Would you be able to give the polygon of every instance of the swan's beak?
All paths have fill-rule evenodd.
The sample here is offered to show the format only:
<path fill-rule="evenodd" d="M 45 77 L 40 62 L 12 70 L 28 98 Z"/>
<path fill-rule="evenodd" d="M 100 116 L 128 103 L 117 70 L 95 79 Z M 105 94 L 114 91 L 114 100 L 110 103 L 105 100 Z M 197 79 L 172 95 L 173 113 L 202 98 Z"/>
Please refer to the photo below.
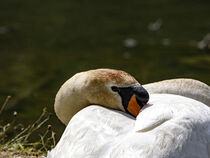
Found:
<path fill-rule="evenodd" d="M 144 105 L 146 105 L 149 99 L 149 95 L 147 91 L 139 84 L 135 84 L 133 85 L 132 85 L 124 87 L 119 87 L 113 86 L 112 89 L 113 91 L 118 92 L 121 97 L 123 106 L 126 112 L 134 116 L 134 117 L 138 117 L 137 116 Z"/>
<path fill-rule="evenodd" d="M 137 99 L 135 93 L 131 98 L 127 107 L 127 109 L 129 112 L 130 113 L 134 116 L 137 117 L 137 115 L 138 115 L 140 111 L 143 106 L 140 104 L 140 106 L 137 102 Z M 142 104 L 144 105 L 143 102 Z"/>

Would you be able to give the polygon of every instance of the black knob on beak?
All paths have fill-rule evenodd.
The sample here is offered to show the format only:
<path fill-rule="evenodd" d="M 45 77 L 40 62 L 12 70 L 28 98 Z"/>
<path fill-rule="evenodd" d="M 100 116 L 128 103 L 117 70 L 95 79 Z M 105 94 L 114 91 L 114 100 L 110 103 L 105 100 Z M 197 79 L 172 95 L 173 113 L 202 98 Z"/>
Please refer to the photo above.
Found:
<path fill-rule="evenodd" d="M 145 88 L 144 88 L 140 85 L 136 85 L 138 86 L 134 86 L 133 89 L 134 94 L 137 96 L 137 101 L 141 101 L 139 102 L 143 103 L 144 106 L 149 100 L 149 95 Z"/>
<path fill-rule="evenodd" d="M 111 87 L 112 91 L 116 92 L 120 95 L 122 100 L 122 104 L 126 112 L 136 117 L 143 106 L 147 103 L 149 99 L 149 95 L 147 91 L 139 84 L 132 84 L 134 85 L 122 86 L 121 87 L 113 86 Z"/>

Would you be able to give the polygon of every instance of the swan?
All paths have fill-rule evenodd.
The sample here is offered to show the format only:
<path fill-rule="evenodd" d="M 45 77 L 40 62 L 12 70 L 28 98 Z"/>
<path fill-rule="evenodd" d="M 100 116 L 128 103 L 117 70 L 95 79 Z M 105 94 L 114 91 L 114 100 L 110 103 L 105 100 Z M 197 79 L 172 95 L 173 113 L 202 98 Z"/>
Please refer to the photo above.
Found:
<path fill-rule="evenodd" d="M 160 158 L 167 157 L 199 157 L 206 158 L 210 157 L 210 109 L 207 105 L 210 90 L 208 86 L 198 81 L 188 79 L 174 80 L 169 80 L 141 86 L 131 75 L 123 71 L 107 69 L 97 69 L 76 74 L 62 85 L 56 96 L 55 103 L 55 112 L 59 119 L 67 126 L 60 140 L 54 149 L 48 152 L 48 158 L 56 158 L 54 157 L 64 158 L 68 157 L 73 158 L 126 158 L 143 157 L 141 158 L 155 157 Z M 193 83 L 190 88 L 184 84 L 186 88 L 184 95 L 180 89 L 183 87 L 183 83 Z M 201 94 L 194 92 L 193 87 L 200 88 L 206 94 Z M 172 85 L 174 81 L 177 81 L 177 87 Z M 162 94 L 153 94 L 155 93 L 164 93 Z M 173 93 L 171 94 L 163 94 L 165 93 Z M 182 95 L 174 95 L 178 93 Z"/>

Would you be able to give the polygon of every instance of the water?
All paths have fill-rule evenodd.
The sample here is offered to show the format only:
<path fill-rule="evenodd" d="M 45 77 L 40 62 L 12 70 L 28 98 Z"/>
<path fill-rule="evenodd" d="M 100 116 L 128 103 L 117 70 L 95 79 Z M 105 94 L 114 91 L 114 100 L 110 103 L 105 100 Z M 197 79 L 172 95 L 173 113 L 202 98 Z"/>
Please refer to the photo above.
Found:
<path fill-rule="evenodd" d="M 104 1 L 106 0 L 96 1 L 79 0 L 63 1 L 47 0 L 43 1 L 39 0 L 33 0 L 29 1 L 21 0 L 8 0 L 0 2 L 0 79 L 0 103 L 2 103 L 7 95 L 11 95 L 12 99 L 6 112 L 5 119 L 9 119 L 10 115 L 16 110 L 19 114 L 19 121 L 25 124 L 29 123 L 37 118 L 41 112 L 43 107 L 47 107 L 49 111 L 53 112 L 53 104 L 56 93 L 63 82 L 76 73 L 81 71 L 98 68 L 111 68 L 124 70 L 136 77 L 139 82 L 143 84 L 165 79 L 185 77 L 198 79 L 210 85 L 210 53 L 197 48 L 197 42 L 201 40 L 205 34 L 210 33 L 210 1 L 206 0 L 200 1 L 196 0 L 190 1 L 188 0 L 184 1 L 176 0 L 170 1 L 164 0 L 154 1 L 156 0 L 142 1 L 137 0 L 129 1 Z M 52 122 L 54 126 L 54 130 L 60 135 L 65 127 L 54 116 Z"/>

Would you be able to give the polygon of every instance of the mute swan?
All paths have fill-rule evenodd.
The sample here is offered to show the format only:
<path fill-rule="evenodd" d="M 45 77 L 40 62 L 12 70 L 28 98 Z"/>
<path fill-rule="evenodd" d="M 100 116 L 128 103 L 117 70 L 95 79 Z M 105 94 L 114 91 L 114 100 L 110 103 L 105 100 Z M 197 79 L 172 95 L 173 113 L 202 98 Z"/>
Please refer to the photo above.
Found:
<path fill-rule="evenodd" d="M 56 96 L 55 105 L 56 114 L 63 123 L 68 124 L 60 140 L 54 149 L 48 153 L 48 158 L 85 158 L 135 158 L 140 157 L 144 158 L 153 157 L 161 158 L 176 157 L 181 157 L 185 158 L 190 157 L 198 158 L 199 157 L 206 158 L 210 157 L 210 108 L 201 102 L 186 97 L 169 94 L 151 94 L 158 92 L 152 89 L 150 84 L 143 86 L 149 91 L 150 95 L 149 103 L 145 106 L 149 98 L 147 91 L 131 76 L 125 72 L 107 69 L 99 69 L 80 73 L 74 76 L 63 85 Z M 186 91 L 194 95 L 183 94 L 189 97 L 197 97 L 197 94 L 192 91 L 193 87 Z M 209 97 L 209 87 L 201 82 L 195 81 L 207 90 L 207 97 Z M 171 93 L 176 93 L 181 91 L 175 90 L 167 91 Z M 159 92 L 167 92 L 166 88 L 161 91 L 159 87 Z M 130 115 L 137 116 L 136 120 Z M 172 84 L 171 80 L 166 82 Z M 155 83 L 157 88 L 159 83 Z M 137 114 L 141 109 L 141 114 Z M 97 104 L 95 105 L 87 106 L 91 104 Z M 73 115 L 78 111 L 77 115 Z M 98 104 L 103 106 L 105 107 L 98 106 Z"/>

